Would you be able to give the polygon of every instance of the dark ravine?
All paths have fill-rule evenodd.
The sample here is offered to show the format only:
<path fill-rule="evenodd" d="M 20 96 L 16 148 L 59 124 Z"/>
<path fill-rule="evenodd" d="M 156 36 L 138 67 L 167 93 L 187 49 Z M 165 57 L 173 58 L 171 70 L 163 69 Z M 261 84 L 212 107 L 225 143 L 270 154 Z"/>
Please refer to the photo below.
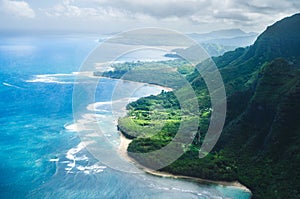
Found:
<path fill-rule="evenodd" d="M 240 48 L 219 57 L 213 58 L 220 71 L 224 81 L 228 98 L 228 110 L 225 127 L 221 137 L 214 150 L 203 159 L 199 159 L 197 153 L 197 147 L 200 143 L 198 137 L 204 135 L 200 133 L 193 144 L 187 152 L 175 162 L 160 170 L 169 173 L 219 181 L 238 181 L 250 188 L 253 193 L 253 198 L 300 198 L 300 127 L 299 123 L 300 117 L 300 13 L 282 20 L 267 28 L 265 32 L 260 35 L 254 45 L 246 48 Z M 153 150 L 162 144 L 162 140 L 158 137 L 146 138 L 135 136 L 136 137 L 129 146 L 128 150 L 134 152 Z M 199 74 L 196 72 L 187 77 L 195 90 L 200 91 L 204 89 L 205 85 Z M 143 99 L 144 102 L 162 101 L 166 100 L 174 103 L 172 96 L 162 94 L 156 99 Z M 139 111 L 137 103 L 129 107 L 133 111 Z M 206 61 L 197 66 L 205 71 Z M 159 137 L 170 138 L 164 132 Z M 204 120 L 203 125 L 208 121 Z M 204 102 L 204 107 L 208 107 Z M 131 134 L 126 132 L 127 136 Z"/>

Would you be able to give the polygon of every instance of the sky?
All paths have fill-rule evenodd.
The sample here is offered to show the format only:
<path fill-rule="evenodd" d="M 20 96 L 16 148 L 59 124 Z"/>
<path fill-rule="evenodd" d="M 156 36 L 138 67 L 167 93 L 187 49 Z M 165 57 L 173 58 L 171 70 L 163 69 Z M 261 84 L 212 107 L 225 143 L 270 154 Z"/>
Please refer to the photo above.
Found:
<path fill-rule="evenodd" d="M 185 33 L 199 32 L 199 33 L 222 29 L 239 28 L 247 32 L 262 32 L 266 27 L 283 18 L 294 14 L 300 11 L 300 0 L 189 0 L 84 0 L 0 0 L 0 32 L 24 32 L 35 33 L 44 32 L 67 33 L 87 33 L 108 34 L 143 27 L 158 27 L 171 29 Z"/>

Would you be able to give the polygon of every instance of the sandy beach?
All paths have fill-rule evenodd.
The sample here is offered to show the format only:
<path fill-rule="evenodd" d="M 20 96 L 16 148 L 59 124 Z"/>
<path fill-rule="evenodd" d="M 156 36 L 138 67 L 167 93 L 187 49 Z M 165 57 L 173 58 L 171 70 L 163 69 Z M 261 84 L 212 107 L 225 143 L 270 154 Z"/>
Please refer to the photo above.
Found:
<path fill-rule="evenodd" d="M 128 156 L 127 149 L 129 145 L 132 141 L 133 140 L 127 139 L 119 130 L 120 134 L 120 144 L 118 150 L 118 152 L 122 158 L 123 158 L 130 162 L 133 162 L 133 160 Z"/>
<path fill-rule="evenodd" d="M 131 140 L 127 138 L 120 132 L 120 138 L 119 153 L 122 157 L 128 161 L 133 163 L 139 168 L 148 174 L 160 177 L 164 177 L 178 179 L 183 179 L 188 180 L 202 184 L 212 184 L 224 186 L 229 186 L 238 188 L 251 193 L 251 190 L 237 181 L 230 182 L 222 181 L 218 181 L 210 180 L 194 177 L 187 176 L 181 175 L 175 175 L 170 173 L 158 171 L 155 171 L 140 165 L 130 157 L 128 156 L 127 149 L 132 140 Z"/>

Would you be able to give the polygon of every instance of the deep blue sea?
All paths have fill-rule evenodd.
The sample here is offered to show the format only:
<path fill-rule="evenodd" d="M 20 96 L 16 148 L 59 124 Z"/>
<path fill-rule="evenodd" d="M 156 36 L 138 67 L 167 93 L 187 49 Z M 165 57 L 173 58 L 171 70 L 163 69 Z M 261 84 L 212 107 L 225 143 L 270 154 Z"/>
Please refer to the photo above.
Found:
<path fill-rule="evenodd" d="M 71 128 L 73 124 L 72 95 L 75 77 L 72 73 L 78 71 L 81 64 L 92 49 L 98 45 L 96 36 L 69 35 L 67 36 L 43 36 L 39 37 L 19 36 L 10 37 L 6 36 L 0 36 L 0 152 L 0 198 L 134 198 L 229 198 L 244 199 L 249 198 L 250 194 L 234 187 L 227 187 L 211 185 L 201 185 L 184 180 L 156 177 L 143 173 L 136 174 L 119 171 L 111 168 L 99 159 L 95 158 L 82 144 L 82 138 L 78 132 Z M 110 100 L 117 80 L 103 79 L 97 88 L 97 102 L 106 102 Z M 104 123 L 106 129 L 112 140 L 118 142 L 119 135 L 113 121 Z M 135 97 L 139 97 L 147 93 L 158 93 L 160 88 L 145 85 Z M 98 112 L 104 121 L 111 116 Z"/>

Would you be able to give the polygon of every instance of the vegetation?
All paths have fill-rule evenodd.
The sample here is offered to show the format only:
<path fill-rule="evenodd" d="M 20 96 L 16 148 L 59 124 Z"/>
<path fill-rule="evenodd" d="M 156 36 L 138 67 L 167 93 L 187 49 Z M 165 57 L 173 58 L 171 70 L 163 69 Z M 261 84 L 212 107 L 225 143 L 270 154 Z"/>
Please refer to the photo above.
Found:
<path fill-rule="evenodd" d="M 300 108 L 299 100 L 300 94 L 300 13 L 276 23 L 259 36 L 254 45 L 247 48 L 239 48 L 234 51 L 226 53 L 222 56 L 213 58 L 220 71 L 224 81 L 227 93 L 228 107 L 226 122 L 222 135 L 213 151 L 204 158 L 199 159 L 198 153 L 208 126 L 211 112 L 209 96 L 204 82 L 197 71 L 185 74 L 185 77 L 195 89 L 200 106 L 200 126 L 192 144 L 182 147 L 184 154 L 177 160 L 161 170 L 175 174 L 192 176 L 215 180 L 224 180 L 228 181 L 237 180 L 248 187 L 253 193 L 253 198 L 300 198 Z M 176 99 L 177 86 L 173 92 L 163 92 L 159 95 L 143 98 L 128 105 L 128 116 L 119 120 L 119 128 L 134 140 L 129 146 L 128 151 L 138 153 L 152 152 L 165 146 L 175 137 L 180 122 L 191 119 L 190 115 L 182 114 L 181 107 Z M 197 66 L 199 70 L 207 70 L 209 62 L 203 62 Z M 139 156 L 133 156 L 137 161 L 147 166 L 147 162 L 141 162 Z M 151 161 L 160 162 L 160 157 L 153 156 Z M 184 89 L 180 88 L 182 95 L 184 95 Z"/>
<path fill-rule="evenodd" d="M 186 61 L 182 59 L 176 59 L 174 60 L 163 61 L 143 62 L 132 62 L 118 63 L 111 66 L 114 70 L 103 72 L 94 72 L 94 75 L 120 79 L 129 80 L 148 83 L 161 85 L 176 89 L 180 88 L 184 83 L 182 77 L 192 73 L 194 69 L 194 67 Z"/>

